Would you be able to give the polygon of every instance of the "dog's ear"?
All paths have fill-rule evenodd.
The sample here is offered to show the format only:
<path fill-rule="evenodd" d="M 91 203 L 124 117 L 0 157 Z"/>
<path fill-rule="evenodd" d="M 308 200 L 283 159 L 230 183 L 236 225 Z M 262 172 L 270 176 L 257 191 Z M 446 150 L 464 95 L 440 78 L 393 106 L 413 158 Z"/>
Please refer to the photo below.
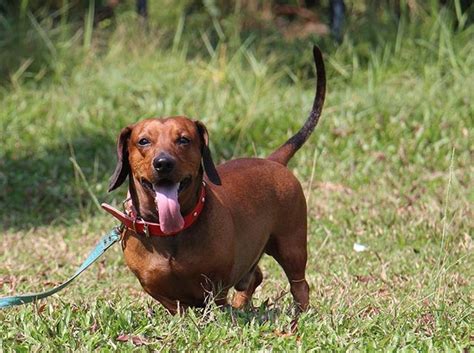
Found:
<path fill-rule="evenodd" d="M 114 172 L 110 179 L 108 191 L 112 191 L 121 185 L 126 179 L 130 172 L 130 165 L 128 159 L 128 146 L 127 146 L 133 127 L 129 126 L 122 129 L 117 142 L 117 164 Z"/>
<path fill-rule="evenodd" d="M 201 151 L 202 159 L 204 170 L 209 179 L 212 183 L 217 185 L 221 185 L 221 181 L 219 175 L 213 162 L 209 147 L 209 138 L 207 129 L 203 123 L 199 121 L 194 121 L 201 139 Z"/>

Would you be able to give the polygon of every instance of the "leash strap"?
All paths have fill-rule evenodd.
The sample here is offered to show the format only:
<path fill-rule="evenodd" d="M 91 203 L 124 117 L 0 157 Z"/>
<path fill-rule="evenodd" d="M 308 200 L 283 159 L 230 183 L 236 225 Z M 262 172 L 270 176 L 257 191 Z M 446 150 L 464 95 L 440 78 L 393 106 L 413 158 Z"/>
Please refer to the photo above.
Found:
<path fill-rule="evenodd" d="M 67 286 L 77 277 L 101 256 L 104 254 L 107 249 L 120 240 L 120 229 L 114 228 L 102 238 L 73 276 L 62 284 L 54 288 L 44 292 L 31 294 L 22 295 L 0 298 L 0 309 L 32 302 L 48 297 L 58 292 Z"/>

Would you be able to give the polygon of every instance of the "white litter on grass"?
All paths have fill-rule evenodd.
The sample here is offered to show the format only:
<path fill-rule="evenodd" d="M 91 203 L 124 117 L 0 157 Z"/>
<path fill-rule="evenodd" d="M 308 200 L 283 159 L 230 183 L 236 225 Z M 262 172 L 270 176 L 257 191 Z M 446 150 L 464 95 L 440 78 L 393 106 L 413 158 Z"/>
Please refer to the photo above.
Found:
<path fill-rule="evenodd" d="M 368 246 L 358 243 L 354 243 L 353 248 L 354 251 L 358 252 L 362 252 L 367 250 L 368 248 Z"/>

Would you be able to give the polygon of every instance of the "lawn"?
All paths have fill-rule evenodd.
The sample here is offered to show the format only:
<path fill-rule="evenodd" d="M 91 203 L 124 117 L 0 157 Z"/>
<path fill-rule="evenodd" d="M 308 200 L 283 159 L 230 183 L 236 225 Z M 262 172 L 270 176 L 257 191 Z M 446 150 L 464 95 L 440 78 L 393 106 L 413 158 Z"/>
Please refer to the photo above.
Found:
<path fill-rule="evenodd" d="M 125 186 L 110 195 L 105 191 L 115 163 L 115 140 L 121 128 L 142 118 L 182 114 L 202 120 L 208 126 L 214 159 L 221 162 L 239 156 L 267 156 L 298 129 L 308 114 L 313 97 L 314 77 L 311 49 L 316 42 L 324 53 L 327 72 L 327 97 L 320 124 L 289 165 L 304 187 L 309 209 L 309 260 L 306 273 L 311 290 L 311 309 L 300 317 L 298 333 L 287 335 L 292 316 L 288 282 L 278 264 L 267 256 L 261 260 L 265 280 L 254 298 L 255 310 L 239 311 L 222 310 L 211 305 L 203 310 L 191 310 L 180 316 L 171 316 L 142 290 L 134 275 L 126 267 L 118 245 L 66 290 L 39 303 L 0 311 L 0 351 L 83 351 L 100 350 L 221 351 L 225 350 L 330 351 L 469 351 L 474 349 L 474 239 L 473 136 L 474 118 L 474 28 L 461 14 L 445 9 L 429 8 L 394 19 L 389 10 L 380 10 L 378 18 L 370 18 L 358 8 L 351 8 L 344 41 L 340 46 L 327 37 L 312 36 L 305 39 L 285 40 L 273 24 L 244 27 L 240 11 L 217 16 L 210 11 L 184 16 L 181 5 L 166 13 L 158 11 L 162 0 L 152 6 L 148 32 L 139 26 L 131 4 L 120 7 L 115 20 L 92 27 L 91 12 L 86 12 L 83 19 L 52 24 L 50 19 L 28 12 L 16 23 L 0 20 L 0 166 L 0 296 L 39 291 L 60 283 L 70 276 L 99 238 L 117 223 L 97 206 L 101 201 L 120 205 L 126 194 Z M 356 253 L 354 243 L 364 244 L 368 250 Z"/>

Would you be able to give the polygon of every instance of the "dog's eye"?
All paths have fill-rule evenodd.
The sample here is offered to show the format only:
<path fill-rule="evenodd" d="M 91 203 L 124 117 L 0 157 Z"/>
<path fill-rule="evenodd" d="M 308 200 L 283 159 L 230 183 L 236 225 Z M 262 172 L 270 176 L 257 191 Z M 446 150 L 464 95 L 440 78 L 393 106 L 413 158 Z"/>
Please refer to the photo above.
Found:
<path fill-rule="evenodd" d="M 180 145 L 185 145 L 190 143 L 190 139 L 186 137 L 182 136 L 177 139 L 177 143 Z"/>
<path fill-rule="evenodd" d="M 150 144 L 150 141 L 149 140 L 145 138 L 142 138 L 138 141 L 138 145 L 141 146 L 146 146 Z"/>

